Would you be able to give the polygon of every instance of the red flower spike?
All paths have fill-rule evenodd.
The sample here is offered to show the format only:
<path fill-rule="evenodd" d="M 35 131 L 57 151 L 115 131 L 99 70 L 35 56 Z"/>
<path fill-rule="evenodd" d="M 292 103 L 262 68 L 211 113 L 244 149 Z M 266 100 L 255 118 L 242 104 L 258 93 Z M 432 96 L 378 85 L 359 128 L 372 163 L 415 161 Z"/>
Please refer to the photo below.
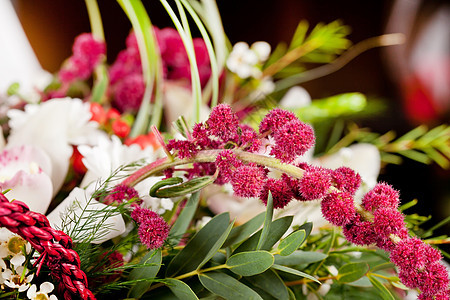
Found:
<path fill-rule="evenodd" d="M 231 184 L 232 184 L 235 195 L 239 197 L 258 197 L 263 189 L 266 178 L 266 174 L 261 168 L 247 165 L 240 167 L 236 169 L 232 176 Z"/>
<path fill-rule="evenodd" d="M 391 234 L 395 234 L 400 233 L 401 230 L 405 228 L 404 219 L 403 214 L 395 209 L 385 207 L 381 207 L 375 211 L 373 215 L 374 217 L 373 222 L 374 230 L 379 238 L 384 238 L 388 239 Z"/>
<path fill-rule="evenodd" d="M 361 178 L 360 175 L 350 168 L 346 167 L 339 167 L 331 172 L 332 179 L 334 187 L 335 187 L 339 190 L 347 192 L 354 195 L 356 191 L 360 186 L 361 182 Z"/>
<path fill-rule="evenodd" d="M 427 265 L 439 261 L 442 257 L 439 251 L 426 244 L 421 240 L 417 238 L 408 238 L 404 239 L 397 243 L 395 247 L 390 254 L 390 260 L 399 267 L 403 269 L 423 269 Z"/>
<path fill-rule="evenodd" d="M 206 127 L 209 134 L 221 138 L 225 143 L 231 139 L 236 138 L 239 122 L 237 117 L 229 105 L 225 104 L 220 104 L 214 107 L 206 123 Z"/>
<path fill-rule="evenodd" d="M 365 195 L 362 201 L 362 206 L 368 211 L 375 211 L 376 209 L 381 207 L 386 208 L 397 209 L 399 202 L 399 192 L 392 188 L 392 186 L 385 183 L 378 183 L 374 188 Z"/>
<path fill-rule="evenodd" d="M 10 202 L 4 195 L 0 193 L 0 225 L 19 235 L 30 243 L 32 247 L 40 253 L 47 256 L 46 260 L 46 264 L 49 268 L 51 277 L 60 282 L 58 289 L 61 295 L 66 299 L 77 299 L 90 300 L 95 299 L 94 295 L 87 287 L 87 278 L 84 272 L 80 270 L 80 261 L 77 253 L 71 249 L 72 245 L 71 239 L 65 233 L 51 228 L 47 218 L 41 214 L 29 211 L 29 208 L 23 203 L 17 200 Z M 25 222 L 17 221 L 18 220 L 25 220 Z M 44 256 L 40 259 L 44 260 Z"/>
<path fill-rule="evenodd" d="M 353 198 L 349 193 L 343 192 L 333 192 L 324 197 L 321 203 L 321 210 L 324 217 L 327 220 L 331 223 L 337 226 L 343 226 L 352 222 L 356 215 L 356 210 L 354 205 Z"/>
<path fill-rule="evenodd" d="M 298 120 L 295 114 L 289 111 L 283 110 L 279 108 L 274 108 L 276 109 L 271 110 L 263 119 L 260 124 L 259 129 L 260 134 L 263 134 L 267 132 L 273 132 L 287 123 L 293 120 Z"/>
<path fill-rule="evenodd" d="M 318 167 L 312 167 L 307 169 L 300 180 L 299 185 L 299 189 L 301 194 L 305 200 L 310 200 L 319 199 L 325 196 L 331 186 L 331 179 L 330 170 L 324 168 Z"/>
<path fill-rule="evenodd" d="M 375 243 L 377 237 L 375 233 L 371 221 L 362 221 L 360 215 L 356 215 L 358 216 L 351 222 L 343 227 L 343 233 L 346 239 L 351 242 L 358 245 L 370 245 Z"/>
<path fill-rule="evenodd" d="M 293 195 L 292 191 L 286 182 L 282 179 L 267 178 L 266 184 L 259 197 L 262 202 L 267 205 L 268 196 L 270 191 L 272 195 L 273 201 L 273 208 L 282 208 L 286 206 L 292 199 Z"/>
<path fill-rule="evenodd" d="M 270 154 L 284 162 L 289 163 L 293 161 L 298 156 L 302 155 L 314 145 L 315 141 L 314 131 L 311 126 L 304 123 L 298 120 L 292 120 L 276 130 L 273 134 L 275 141 L 275 145 L 273 146 Z"/>

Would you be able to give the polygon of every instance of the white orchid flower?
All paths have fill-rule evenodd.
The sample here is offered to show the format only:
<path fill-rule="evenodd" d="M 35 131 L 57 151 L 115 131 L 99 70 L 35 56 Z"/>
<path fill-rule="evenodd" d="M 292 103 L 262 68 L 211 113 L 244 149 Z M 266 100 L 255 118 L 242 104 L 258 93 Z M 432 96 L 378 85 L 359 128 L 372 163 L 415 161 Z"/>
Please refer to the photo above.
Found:
<path fill-rule="evenodd" d="M 50 159 L 45 152 L 36 147 L 25 145 L 20 146 L 10 147 L 0 152 L 0 189 L 3 191 L 10 189 L 5 195 L 10 201 L 16 199 L 25 203 L 32 211 L 40 213 L 45 213 L 52 199 L 53 189 L 53 185 L 51 179 L 52 169 Z"/>
<path fill-rule="evenodd" d="M 90 121 L 91 116 L 88 103 L 83 103 L 81 99 L 63 98 L 59 99 L 53 99 L 38 105 L 36 104 L 27 104 L 24 111 L 18 110 L 8 110 L 9 124 L 11 130 L 8 140 L 7 148 L 16 146 L 20 146 L 24 144 L 31 145 L 41 148 L 50 158 L 52 167 L 51 176 L 53 187 L 53 195 L 55 195 L 62 185 L 69 167 L 69 160 L 73 152 L 72 145 L 79 145 L 84 144 L 95 145 L 99 137 L 106 134 L 97 129 L 98 123 Z"/>
<path fill-rule="evenodd" d="M 94 182 L 85 189 L 75 187 L 71 192 L 47 217 L 52 227 L 62 230 L 73 238 L 74 242 L 80 242 L 87 239 L 92 238 L 89 242 L 98 244 L 120 235 L 125 232 L 125 223 L 121 215 L 118 211 L 114 211 L 115 207 L 101 203 L 91 197 L 97 188 Z"/>

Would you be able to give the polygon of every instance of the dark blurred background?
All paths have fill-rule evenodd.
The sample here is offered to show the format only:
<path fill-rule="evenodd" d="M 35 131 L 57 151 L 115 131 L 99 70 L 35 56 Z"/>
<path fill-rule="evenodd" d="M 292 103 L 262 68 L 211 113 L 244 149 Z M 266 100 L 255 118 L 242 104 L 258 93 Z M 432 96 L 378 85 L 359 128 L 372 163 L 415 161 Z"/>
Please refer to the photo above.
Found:
<path fill-rule="evenodd" d="M 387 111 L 375 119 L 364 121 L 359 126 L 370 126 L 374 131 L 382 133 L 393 129 L 400 135 L 423 123 L 433 126 L 442 123 L 448 123 L 450 100 L 450 34 L 449 27 L 450 17 L 448 1 L 417 1 L 413 0 L 383 1 L 279 0 L 275 1 L 217 0 L 225 30 L 231 42 L 245 41 L 249 43 L 261 40 L 269 42 L 273 47 L 280 42 L 289 42 L 300 20 L 305 19 L 313 26 L 320 22 L 326 23 L 339 19 L 353 30 L 349 37 L 353 43 L 388 32 L 404 32 L 408 38 L 406 44 L 385 49 L 376 48 L 365 52 L 340 70 L 327 76 L 302 84 L 314 99 L 346 92 L 361 92 L 369 96 L 385 100 L 388 105 Z M 84 1 L 16 0 L 14 4 L 25 31 L 43 68 L 51 72 L 57 71 L 64 59 L 70 56 L 72 42 L 79 33 L 91 31 Z M 401 191 L 402 202 L 418 199 L 419 203 L 413 210 L 423 215 L 433 215 L 433 219 L 425 225 L 432 226 L 450 215 L 450 172 L 435 165 L 425 165 L 406 159 L 402 165 L 388 165 L 380 176 L 380 180 L 386 181 Z M 131 27 L 125 15 L 117 2 L 109 0 L 98 0 L 103 19 L 108 50 L 108 61 L 112 62 L 125 46 L 125 39 Z M 158 1 L 144 1 L 154 25 L 161 27 L 172 26 L 171 22 Z M 440 79 L 440 94 L 435 92 L 436 87 L 434 78 Z M 450 226 L 445 226 L 438 233 L 450 234 Z M 430 26 L 436 22 L 442 25 Z"/>

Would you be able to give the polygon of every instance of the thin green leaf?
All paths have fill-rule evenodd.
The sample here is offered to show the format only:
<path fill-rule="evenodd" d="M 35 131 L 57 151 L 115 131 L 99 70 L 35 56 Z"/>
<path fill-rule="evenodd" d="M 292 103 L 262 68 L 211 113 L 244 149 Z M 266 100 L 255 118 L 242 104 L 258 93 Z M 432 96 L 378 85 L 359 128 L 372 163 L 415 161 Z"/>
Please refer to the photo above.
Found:
<path fill-rule="evenodd" d="M 167 278 L 166 277 L 165 282 L 167 282 L 167 285 L 172 292 L 178 299 L 189 300 L 198 300 L 198 298 L 196 295 L 188 285 L 182 281 L 175 279 L 171 278 Z"/>
<path fill-rule="evenodd" d="M 273 270 L 269 269 L 269 270 L 257 275 L 246 277 L 246 280 L 250 282 L 254 286 L 264 291 L 278 300 L 288 300 L 289 296 L 287 288 L 283 281 L 277 273 Z"/>
<path fill-rule="evenodd" d="M 239 243 L 246 239 L 258 229 L 263 224 L 265 217 L 265 212 L 263 212 L 253 218 L 247 222 L 243 224 L 232 229 L 228 237 L 223 246 L 224 247 L 228 247 Z"/>
<path fill-rule="evenodd" d="M 146 279 L 150 279 L 155 278 L 161 266 L 162 260 L 162 254 L 160 249 L 157 250 L 149 251 L 147 255 L 139 262 L 142 264 L 153 264 L 155 265 L 148 266 L 141 268 L 136 268 L 131 271 L 128 279 L 131 280 Z M 138 282 L 130 289 L 128 293 L 128 297 L 136 298 L 140 298 L 148 289 L 152 283 L 151 281 L 147 282 Z"/>
<path fill-rule="evenodd" d="M 294 34 L 290 45 L 289 50 L 293 49 L 299 46 L 304 43 L 305 37 L 308 30 L 309 26 L 308 22 L 305 20 L 301 20 L 298 25 Z"/>
<path fill-rule="evenodd" d="M 366 275 L 369 270 L 369 265 L 365 262 L 360 262 L 358 263 L 349 263 L 339 268 L 339 272 L 337 278 L 338 281 L 342 283 L 347 283 L 355 281 Z"/>
<path fill-rule="evenodd" d="M 243 276 L 251 276 L 262 273 L 268 269 L 272 266 L 274 262 L 274 258 L 272 254 L 266 251 L 251 251 L 247 252 L 241 252 L 233 255 L 226 261 L 226 265 L 228 269 L 237 274 Z"/>
<path fill-rule="evenodd" d="M 177 218 L 170 231 L 169 235 L 174 238 L 172 240 L 174 244 L 178 244 L 182 236 L 186 231 L 197 209 L 200 197 L 200 192 L 194 192 L 191 196 Z"/>
<path fill-rule="evenodd" d="M 170 198 L 177 197 L 196 192 L 211 184 L 215 181 L 216 177 L 214 176 L 204 176 L 202 177 L 197 177 L 187 181 L 175 186 L 169 186 L 171 187 L 157 189 L 154 193 L 155 197 L 164 198 Z"/>
<path fill-rule="evenodd" d="M 407 141 L 414 140 L 420 137 L 426 133 L 427 131 L 427 126 L 425 125 L 421 125 L 410 131 L 399 138 L 398 137 L 397 142 L 403 141 Z"/>
<path fill-rule="evenodd" d="M 173 177 L 169 178 L 159 181 L 153 185 L 150 189 L 149 194 L 152 197 L 156 197 L 156 192 L 161 188 L 165 186 L 173 185 L 178 184 L 183 182 L 183 179 L 179 177 Z"/>
<path fill-rule="evenodd" d="M 93 86 L 90 100 L 91 102 L 95 102 L 102 103 L 105 97 L 107 88 L 108 88 L 109 83 L 109 79 L 107 71 L 105 65 L 101 65 L 97 68 L 96 72 L 96 76 L 94 86 Z"/>
<path fill-rule="evenodd" d="M 302 277 L 307 278 L 321 284 L 321 282 L 319 281 L 314 277 L 308 274 L 298 270 L 288 267 L 276 264 L 275 263 L 272 267 L 272 269 L 278 270 L 284 272 Z"/>
<path fill-rule="evenodd" d="M 378 292 L 382 298 L 384 300 L 395 300 L 395 298 L 391 293 L 379 280 L 372 276 L 367 276 L 374 287 Z"/>
<path fill-rule="evenodd" d="M 273 212 L 273 198 L 271 193 L 269 190 L 266 208 L 266 211 L 264 223 L 260 237 L 257 245 L 256 250 L 260 250 L 261 248 L 264 244 L 266 240 L 270 230 L 271 222 L 272 224 Z"/>
<path fill-rule="evenodd" d="M 224 213 L 214 217 L 199 231 L 195 234 L 187 244 L 172 260 L 169 264 L 166 273 L 166 277 L 172 277 L 179 273 L 185 273 L 196 270 L 200 264 L 202 264 L 204 259 L 211 254 L 211 249 L 216 246 L 216 243 L 226 234 L 229 229 L 229 213 Z"/>
<path fill-rule="evenodd" d="M 211 259 L 217 252 L 222 246 L 229 234 L 233 226 L 234 220 L 228 227 L 227 229 L 221 236 L 214 244 L 209 251 L 203 260 L 199 265 L 197 268 L 198 269 L 199 269 Z"/>
<path fill-rule="evenodd" d="M 291 254 L 300 247 L 300 245 L 304 242 L 306 238 L 306 234 L 305 230 L 299 230 L 292 233 L 280 242 L 280 243 L 278 247 L 279 254 L 283 256 L 286 256 Z"/>
<path fill-rule="evenodd" d="M 398 151 L 398 154 L 400 154 L 406 157 L 411 159 L 425 164 L 429 164 L 431 163 L 431 159 L 425 154 L 417 151 L 415 150 L 404 150 L 402 151 Z"/>
<path fill-rule="evenodd" d="M 205 288 L 211 292 L 219 296 L 229 300 L 243 299 L 254 300 L 263 300 L 257 293 L 247 286 L 240 282 L 234 278 L 224 273 L 218 272 L 209 272 L 198 276 L 200 281 Z"/>

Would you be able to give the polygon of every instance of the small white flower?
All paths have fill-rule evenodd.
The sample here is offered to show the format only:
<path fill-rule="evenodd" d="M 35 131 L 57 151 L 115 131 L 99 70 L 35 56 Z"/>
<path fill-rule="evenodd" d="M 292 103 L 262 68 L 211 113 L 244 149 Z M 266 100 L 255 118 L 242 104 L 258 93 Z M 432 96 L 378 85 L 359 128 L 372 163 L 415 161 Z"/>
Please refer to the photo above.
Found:
<path fill-rule="evenodd" d="M 31 249 L 31 245 L 28 242 L 18 235 L 13 233 L 5 228 L 0 228 L 0 258 L 5 258 L 9 256 L 12 256 L 11 260 L 14 265 L 19 264 L 21 265 L 20 261 L 25 259 L 22 254 L 22 247 L 25 246 L 26 253 L 30 253 Z M 22 256 L 23 258 L 19 257 Z"/>
<path fill-rule="evenodd" d="M 250 49 L 254 51 L 258 57 L 260 63 L 261 62 L 265 62 L 269 57 L 271 50 L 271 45 L 264 41 L 259 41 L 254 43 L 253 43 L 250 48 Z"/>
<path fill-rule="evenodd" d="M 51 296 L 47 295 L 52 292 L 54 288 L 53 284 L 49 282 L 45 282 L 40 285 L 40 289 L 38 292 L 35 284 L 34 284 L 28 289 L 27 294 L 28 299 L 37 300 L 57 300 L 57 297 L 54 295 L 49 295 Z"/>
<path fill-rule="evenodd" d="M 20 292 L 22 292 L 28 289 L 30 285 L 29 283 L 31 282 L 34 276 L 34 274 L 30 274 L 26 276 L 22 279 L 21 277 L 24 270 L 24 268 L 22 267 L 18 267 L 14 273 L 11 269 L 6 269 L 2 274 L 4 281 L 5 279 L 4 284 L 11 288 L 16 289 Z"/>
<path fill-rule="evenodd" d="M 249 48 L 248 44 L 244 42 L 239 42 L 234 45 L 233 49 L 228 58 L 226 64 L 229 70 L 237 74 L 240 78 L 245 79 L 251 77 L 257 77 L 261 74 L 261 70 L 256 66 L 258 64 L 259 60 L 257 53 Z"/>

